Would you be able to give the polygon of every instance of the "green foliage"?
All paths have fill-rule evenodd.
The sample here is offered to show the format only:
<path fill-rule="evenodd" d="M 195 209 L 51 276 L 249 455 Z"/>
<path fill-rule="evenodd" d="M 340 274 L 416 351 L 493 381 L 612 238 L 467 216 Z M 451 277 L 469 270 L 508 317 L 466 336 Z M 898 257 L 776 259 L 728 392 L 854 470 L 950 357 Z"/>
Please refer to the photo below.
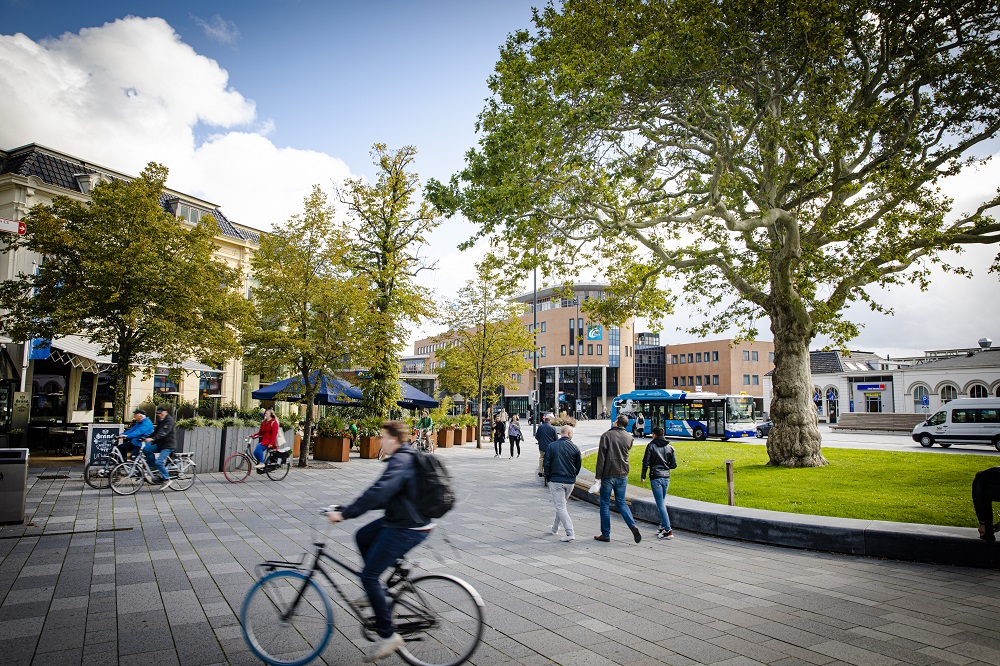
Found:
<path fill-rule="evenodd" d="M 362 418 L 358 422 L 358 434 L 361 436 L 377 437 L 381 435 L 381 431 L 384 420 L 377 416 L 367 416 Z"/>
<path fill-rule="evenodd" d="M 446 394 L 439 402 L 439 406 L 430 410 L 429 414 L 434 424 L 435 428 L 440 428 L 445 421 L 450 418 L 449 413 L 452 409 L 454 405 L 454 401 L 452 397 Z"/>
<path fill-rule="evenodd" d="M 674 496 L 721 504 L 727 503 L 725 460 L 734 459 L 736 506 L 824 516 L 972 527 L 978 524 L 968 495 L 972 477 L 985 466 L 981 455 L 940 455 L 915 452 L 898 452 L 829 448 L 823 452 L 832 464 L 822 467 L 793 469 L 769 466 L 765 447 L 753 444 L 715 442 L 673 441 L 679 466 L 671 476 L 669 492 Z M 629 485 L 649 487 L 648 483 L 640 483 L 641 465 L 645 447 L 638 443 L 630 453 Z M 584 458 L 584 466 L 593 471 L 596 461 L 596 454 Z"/>
<path fill-rule="evenodd" d="M 320 437 L 336 437 L 343 436 L 347 429 L 348 425 L 342 417 L 332 412 L 317 421 L 316 426 L 316 434 Z"/>
<path fill-rule="evenodd" d="M 50 205 L 36 205 L 26 217 L 27 234 L 10 242 L 11 249 L 25 249 L 47 258 L 37 275 L 21 274 L 0 284 L 0 309 L 9 310 L 0 322 L 0 330 L 14 339 L 45 338 L 78 334 L 101 346 L 102 353 L 117 355 L 115 412 L 121 419 L 125 414 L 129 380 L 136 369 L 175 364 L 193 357 L 207 363 L 220 363 L 240 352 L 235 329 L 249 310 L 242 296 L 242 275 L 214 258 L 217 224 L 210 214 L 192 228 L 163 210 L 160 204 L 168 169 L 151 162 L 137 179 L 99 183 L 92 191 L 90 201 L 84 202 L 56 196 Z"/>

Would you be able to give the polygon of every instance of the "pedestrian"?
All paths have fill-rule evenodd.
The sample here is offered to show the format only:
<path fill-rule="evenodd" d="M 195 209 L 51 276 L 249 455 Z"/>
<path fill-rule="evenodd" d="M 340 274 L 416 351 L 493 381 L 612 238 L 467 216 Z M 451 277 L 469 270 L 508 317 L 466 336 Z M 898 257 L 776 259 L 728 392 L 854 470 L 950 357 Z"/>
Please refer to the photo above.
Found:
<path fill-rule="evenodd" d="M 507 433 L 510 445 L 510 458 L 513 459 L 515 457 L 514 452 L 516 445 L 518 458 L 520 455 L 520 443 L 523 438 L 520 427 L 518 416 L 514 415 L 508 425 Z"/>
<path fill-rule="evenodd" d="M 645 435 L 644 431 L 645 421 L 644 415 L 640 412 L 636 416 L 635 425 L 633 431 L 633 437 L 644 437 Z"/>
<path fill-rule="evenodd" d="M 264 421 L 266 417 L 267 409 L 263 406 L 261 406 L 259 412 L 260 417 L 260 421 L 262 422 Z"/>
<path fill-rule="evenodd" d="M 542 415 L 541 422 L 536 431 L 535 436 L 539 450 L 539 461 L 538 476 L 543 478 L 544 474 L 543 465 L 547 447 L 558 438 L 558 433 L 550 423 L 553 417 L 552 413 L 546 413 Z"/>
<path fill-rule="evenodd" d="M 670 480 L 670 470 L 677 467 L 675 451 L 671 444 L 663 437 L 664 433 L 663 429 L 658 426 L 652 429 L 653 439 L 646 447 L 642 465 L 641 481 L 645 481 L 648 470 L 650 480 L 650 484 L 660 517 L 660 523 L 657 537 L 661 539 L 670 539 L 674 538 L 664 501 L 668 491 Z"/>
<path fill-rule="evenodd" d="M 612 491 L 614 492 L 616 505 L 622 517 L 631 531 L 636 543 L 641 542 L 641 535 L 625 499 L 629 469 L 629 453 L 633 443 L 633 437 L 627 432 L 628 418 L 625 414 L 619 414 L 613 427 L 600 437 L 595 476 L 600 483 L 600 510 L 601 534 L 594 537 L 598 541 L 609 542 L 611 529 L 610 522 L 610 504 Z"/>
<path fill-rule="evenodd" d="M 493 438 L 495 453 L 495 458 L 499 458 L 502 453 L 502 447 L 506 438 L 506 421 L 500 421 L 499 416 L 494 424 L 493 433 Z"/>
<path fill-rule="evenodd" d="M 1000 522 L 993 524 L 993 502 L 1000 502 L 1000 466 L 981 471 L 976 474 L 972 486 L 972 495 L 974 510 L 978 519 L 980 538 L 987 541 L 996 541 L 995 532 L 1000 531 Z"/>
<path fill-rule="evenodd" d="M 565 542 L 573 541 L 575 537 L 573 523 L 567 509 L 567 503 L 570 497 L 582 465 L 582 457 L 579 449 L 572 440 L 574 428 L 567 424 L 560 428 L 560 438 L 549 444 L 544 457 L 544 478 L 548 485 L 556 513 L 551 533 L 556 535 L 561 524 L 566 534 L 560 541 Z"/>

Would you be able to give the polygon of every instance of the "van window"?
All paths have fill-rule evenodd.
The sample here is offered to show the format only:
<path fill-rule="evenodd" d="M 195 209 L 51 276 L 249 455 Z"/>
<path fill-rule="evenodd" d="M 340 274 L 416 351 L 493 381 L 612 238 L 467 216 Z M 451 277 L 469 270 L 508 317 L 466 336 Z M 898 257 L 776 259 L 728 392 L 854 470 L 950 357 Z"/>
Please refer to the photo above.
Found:
<path fill-rule="evenodd" d="M 932 416 L 927 422 L 928 425 L 940 425 L 944 424 L 946 419 L 946 415 L 944 411 L 939 411 Z"/>
<path fill-rule="evenodd" d="M 996 409 L 981 409 L 980 412 L 979 422 L 986 423 L 1000 423 L 1000 410 Z"/>
<path fill-rule="evenodd" d="M 952 416 L 952 422 L 958 424 L 972 423 L 976 422 L 976 409 L 954 409 Z"/>

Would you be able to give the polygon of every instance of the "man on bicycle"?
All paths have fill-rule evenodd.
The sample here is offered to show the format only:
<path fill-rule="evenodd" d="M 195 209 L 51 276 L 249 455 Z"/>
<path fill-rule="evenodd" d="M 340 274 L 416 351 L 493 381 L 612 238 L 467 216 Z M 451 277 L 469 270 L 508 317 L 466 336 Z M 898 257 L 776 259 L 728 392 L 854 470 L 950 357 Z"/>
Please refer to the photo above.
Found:
<path fill-rule="evenodd" d="M 154 429 L 153 423 L 146 415 L 144 410 L 140 409 L 136 409 L 133 414 L 134 418 L 134 422 L 132 426 L 125 430 L 118 438 L 125 441 L 117 445 L 123 459 L 135 458 L 143 446 L 143 439 L 148 437 L 153 433 Z"/>
<path fill-rule="evenodd" d="M 398 421 L 386 421 L 382 426 L 381 447 L 386 456 L 387 466 L 381 477 L 360 496 L 342 510 L 328 513 L 326 518 L 333 524 L 360 516 L 371 509 L 384 509 L 384 516 L 360 528 L 356 533 L 355 538 L 364 563 L 360 578 L 375 616 L 375 630 L 380 638 L 366 655 L 365 662 L 372 662 L 390 655 L 404 645 L 404 640 L 395 630 L 387 597 L 387 590 L 380 578 L 381 574 L 409 551 L 427 538 L 434 525 L 420 514 L 417 508 L 418 486 L 415 451 L 408 441 L 410 431 L 406 424 Z"/>
<path fill-rule="evenodd" d="M 428 448 L 430 448 L 430 443 L 433 432 L 433 421 L 427 409 L 423 409 L 421 418 L 417 424 L 417 429 L 422 438 L 427 444 Z"/>
<path fill-rule="evenodd" d="M 166 468 L 165 461 L 175 448 L 175 432 L 174 421 L 166 406 L 161 406 L 156 409 L 157 422 L 156 426 L 150 437 L 146 438 L 143 450 L 150 467 L 156 469 L 162 481 L 161 490 L 165 490 L 172 485 L 172 481 Z"/>

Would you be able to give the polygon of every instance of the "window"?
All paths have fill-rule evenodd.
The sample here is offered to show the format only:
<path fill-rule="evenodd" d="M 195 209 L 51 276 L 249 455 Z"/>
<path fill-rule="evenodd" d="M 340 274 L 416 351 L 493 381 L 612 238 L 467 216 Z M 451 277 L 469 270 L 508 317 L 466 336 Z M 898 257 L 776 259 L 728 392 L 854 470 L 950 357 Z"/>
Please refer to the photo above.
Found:
<path fill-rule="evenodd" d="M 719 375 L 713 375 L 712 378 L 712 383 L 715 387 L 719 385 Z"/>
<path fill-rule="evenodd" d="M 679 385 L 679 381 L 678 377 L 674 376 L 673 378 L 672 376 L 672 385 L 673 387 L 677 387 Z"/>
<path fill-rule="evenodd" d="M 752 351 L 751 354 L 751 360 L 755 362 L 759 361 L 758 355 L 758 351 Z"/>
<path fill-rule="evenodd" d="M 942 411 L 939 411 L 932 416 L 927 422 L 928 425 L 941 425 L 945 422 L 946 416 L 946 412 Z"/>
<path fill-rule="evenodd" d="M 756 386 L 759 385 L 759 375 L 753 375 L 752 378 L 752 385 Z"/>
<path fill-rule="evenodd" d="M 695 386 L 694 377 L 692 376 L 688 376 L 688 382 L 689 386 Z"/>
<path fill-rule="evenodd" d="M 575 353 L 575 345 L 571 344 L 569 347 L 569 355 L 574 355 Z"/>
<path fill-rule="evenodd" d="M 747 350 L 743 350 L 742 355 L 743 361 L 750 361 L 750 352 Z"/>
<path fill-rule="evenodd" d="M 923 411 L 923 398 L 929 397 L 929 392 L 927 388 L 923 386 L 918 386 L 913 390 L 914 409 L 914 413 L 919 413 Z"/>
<path fill-rule="evenodd" d="M 1000 410 L 994 409 L 983 409 L 977 410 L 979 413 L 979 423 L 1000 423 Z"/>
<path fill-rule="evenodd" d="M 718 351 L 713 351 L 712 354 L 712 361 L 717 363 L 719 359 L 719 355 Z"/>
<path fill-rule="evenodd" d="M 680 386 L 686 386 L 686 377 L 682 376 L 681 378 L 680 376 Z"/>
<path fill-rule="evenodd" d="M 774 362 L 775 353 L 773 352 L 769 352 L 768 357 L 768 362 L 773 364 Z"/>
<path fill-rule="evenodd" d="M 597 355 L 602 355 L 603 347 L 603 345 L 602 344 L 598 344 L 597 347 Z"/>
<path fill-rule="evenodd" d="M 748 374 L 744 374 L 743 377 L 743 385 L 747 385 L 746 386 L 750 385 L 750 375 Z"/>
<path fill-rule="evenodd" d="M 546 323 L 544 320 L 542 323 L 541 321 L 540 328 L 541 332 L 546 332 Z"/>
<path fill-rule="evenodd" d="M 696 362 L 700 363 L 702 360 L 702 355 L 699 351 L 697 354 L 696 352 Z"/>
<path fill-rule="evenodd" d="M 973 398 L 984 398 L 988 397 L 988 390 L 985 385 L 980 384 L 976 384 L 971 387 L 969 395 Z"/>
<path fill-rule="evenodd" d="M 543 346 L 541 348 L 541 357 L 545 357 L 546 355 L 546 348 L 547 347 Z"/>
<path fill-rule="evenodd" d="M 957 389 L 953 386 L 945 386 L 941 389 L 940 396 L 942 404 L 945 404 L 953 400 L 957 399 Z"/>
<path fill-rule="evenodd" d="M 593 355 L 594 353 L 594 345 L 592 344 L 588 344 L 587 347 L 587 354 L 589 355 Z"/>
<path fill-rule="evenodd" d="M 687 353 L 687 361 L 688 363 L 692 363 L 694 362 L 693 358 L 693 354 L 689 353 L 688 355 Z"/>
<path fill-rule="evenodd" d="M 678 355 L 674 354 L 675 355 L 671 355 L 671 364 L 678 364 Z"/>
<path fill-rule="evenodd" d="M 680 354 L 680 363 L 682 364 L 686 364 L 686 355 L 682 354 L 681 356 Z"/>
<path fill-rule="evenodd" d="M 584 342 L 579 342 L 578 344 L 577 353 L 580 355 L 584 354 L 583 353 Z"/>
<path fill-rule="evenodd" d="M 561 348 L 561 355 L 565 356 L 567 353 L 567 345 L 562 345 Z"/>

